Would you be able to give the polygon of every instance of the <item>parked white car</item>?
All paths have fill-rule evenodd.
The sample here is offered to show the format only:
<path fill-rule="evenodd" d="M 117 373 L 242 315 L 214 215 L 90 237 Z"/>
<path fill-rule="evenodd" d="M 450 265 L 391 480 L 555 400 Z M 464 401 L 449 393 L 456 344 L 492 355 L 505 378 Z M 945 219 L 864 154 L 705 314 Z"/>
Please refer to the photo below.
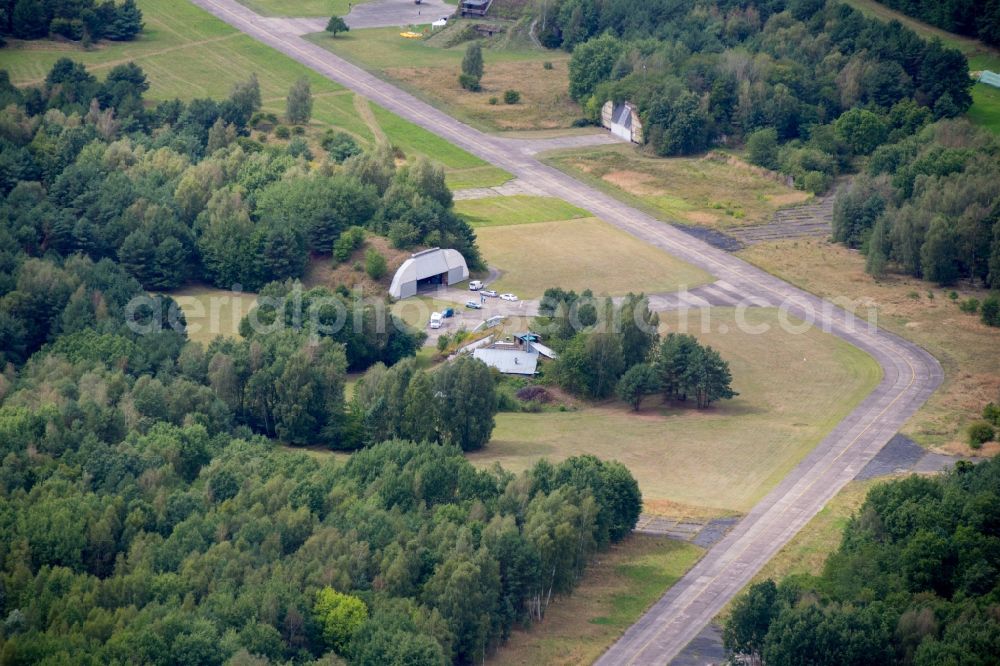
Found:
<path fill-rule="evenodd" d="M 433 312 L 430 317 L 429 327 L 433 329 L 437 329 L 441 328 L 443 320 L 443 315 L 439 312 Z"/>
<path fill-rule="evenodd" d="M 504 293 L 499 296 L 500 299 L 513 302 L 518 301 L 518 297 L 516 295 L 509 293 Z"/>
<path fill-rule="evenodd" d="M 497 297 L 498 293 L 494 290 L 484 290 L 480 292 L 480 293 L 485 296 L 490 297 Z"/>
<path fill-rule="evenodd" d="M 476 291 L 482 289 L 484 285 L 482 281 L 478 280 L 473 280 L 469 282 L 469 290 Z"/>
<path fill-rule="evenodd" d="M 476 309 L 482 309 L 482 304 L 478 301 L 474 300 L 470 300 L 465 303 L 465 308 Z"/>

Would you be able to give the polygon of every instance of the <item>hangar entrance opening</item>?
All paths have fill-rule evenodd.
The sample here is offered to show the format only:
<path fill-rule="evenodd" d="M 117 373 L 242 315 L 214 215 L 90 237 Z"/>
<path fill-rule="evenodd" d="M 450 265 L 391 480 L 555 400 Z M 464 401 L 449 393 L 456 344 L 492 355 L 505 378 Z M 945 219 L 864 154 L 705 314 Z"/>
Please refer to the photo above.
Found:
<path fill-rule="evenodd" d="M 416 295 L 418 291 L 431 290 L 437 287 L 452 285 L 468 280 L 469 273 L 465 259 L 459 252 L 453 249 L 432 248 L 412 255 L 400 267 L 395 273 L 389 291 L 391 297 L 401 299 Z"/>
<path fill-rule="evenodd" d="M 447 286 L 447 273 L 443 273 L 418 280 L 417 287 L 418 292 L 428 289 L 433 289 L 439 286 Z"/>

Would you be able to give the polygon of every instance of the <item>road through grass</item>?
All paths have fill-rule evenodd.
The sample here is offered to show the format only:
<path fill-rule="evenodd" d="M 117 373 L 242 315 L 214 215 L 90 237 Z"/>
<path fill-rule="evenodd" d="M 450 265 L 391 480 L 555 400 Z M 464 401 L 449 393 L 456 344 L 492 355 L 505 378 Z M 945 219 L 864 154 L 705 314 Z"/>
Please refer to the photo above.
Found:
<path fill-rule="evenodd" d="M 471 22 L 455 20 L 448 28 L 428 39 L 403 39 L 398 28 L 377 28 L 354 31 L 334 38 L 324 33 L 309 35 L 308 40 L 397 85 L 466 122 L 488 130 L 517 130 L 569 128 L 582 114 L 581 107 L 570 98 L 568 91 L 568 71 L 569 55 L 557 50 L 543 50 L 517 40 L 487 39 L 483 51 L 485 69 L 480 91 L 472 92 L 462 89 L 458 82 L 460 67 L 468 42 L 463 40 L 452 47 L 450 39 Z M 503 93 L 511 88 L 522 95 L 519 104 L 509 105 L 503 102 Z"/>
<path fill-rule="evenodd" d="M 579 585 L 569 597 L 556 597 L 550 606 L 543 621 L 526 630 L 515 630 L 509 641 L 485 662 L 495 666 L 534 664 L 545 664 L 549 666 L 573 666 L 592 662 L 696 561 L 703 551 L 696 546 L 659 537 L 632 535 L 606 552 L 599 554 L 587 569 Z"/>
<path fill-rule="evenodd" d="M 288 89 L 296 79 L 306 76 L 314 96 L 313 119 L 309 134 L 320 134 L 327 128 L 342 129 L 370 146 L 377 134 L 358 111 L 353 93 L 286 56 L 240 32 L 189 2 L 170 0 L 137 0 L 143 14 L 146 27 L 137 40 L 130 42 L 103 42 L 91 51 L 70 43 L 44 40 L 29 42 L 13 41 L 0 52 L 0 68 L 8 69 L 13 83 L 20 86 L 40 83 L 58 58 L 67 57 L 85 64 L 90 71 L 101 79 L 115 65 L 133 61 L 143 68 L 151 84 L 146 99 L 157 101 L 178 98 L 185 101 L 208 97 L 219 99 L 228 96 L 236 83 L 256 73 L 260 83 L 264 110 L 283 116 Z M 373 105 L 373 114 L 387 139 L 411 156 L 423 155 L 442 163 L 448 170 L 448 181 L 454 187 L 482 187 L 502 184 L 511 176 L 423 129 Z"/>
<path fill-rule="evenodd" d="M 859 315 L 866 317 L 869 305 L 877 315 L 880 326 L 924 347 L 939 360 L 944 371 L 944 383 L 905 425 L 903 432 L 921 444 L 955 453 L 970 454 L 964 439 L 964 428 L 979 415 L 986 402 L 1000 400 L 1000 329 L 988 327 L 975 316 L 960 312 L 957 302 L 969 298 L 984 299 L 988 292 L 966 286 L 957 289 L 955 302 L 949 297 L 950 291 L 909 276 L 889 275 L 877 282 L 864 272 L 864 256 L 842 246 L 818 240 L 801 240 L 758 244 L 743 250 L 739 256 L 785 280 L 825 298 L 844 299 L 859 304 Z M 976 454 L 1000 452 L 1000 444 L 992 443 Z"/>
<path fill-rule="evenodd" d="M 757 168 L 721 154 L 683 158 L 654 158 L 642 154 L 629 144 L 549 153 L 544 161 L 566 173 L 665 220 L 721 228 L 766 222 L 780 208 L 806 201 L 810 195 L 780 183 Z"/>
<path fill-rule="evenodd" d="M 741 333 L 736 310 L 719 308 L 710 310 L 709 332 L 701 333 L 701 321 L 691 314 L 688 329 L 730 362 L 737 398 L 700 411 L 687 407 L 663 406 L 658 398 L 650 397 L 637 415 L 621 404 L 607 403 L 572 411 L 533 414 L 499 413 L 493 439 L 483 450 L 470 455 L 475 464 L 485 466 L 496 462 L 516 472 L 544 457 L 555 460 L 586 453 L 623 462 L 638 479 L 644 498 L 710 508 L 720 514 L 746 511 L 772 488 L 880 382 L 881 370 L 871 357 L 837 338 L 812 327 L 800 334 L 782 330 L 780 313 L 774 309 L 750 309 L 744 313 L 747 326 L 770 328 L 758 334 Z M 665 325 L 676 331 L 680 322 L 677 314 L 662 316 Z"/>

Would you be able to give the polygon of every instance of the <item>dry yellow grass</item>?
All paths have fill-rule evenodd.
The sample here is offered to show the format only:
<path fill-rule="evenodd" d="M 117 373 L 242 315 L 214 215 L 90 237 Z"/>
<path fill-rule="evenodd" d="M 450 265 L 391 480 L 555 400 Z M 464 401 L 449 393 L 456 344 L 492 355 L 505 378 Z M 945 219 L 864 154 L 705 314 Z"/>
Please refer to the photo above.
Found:
<path fill-rule="evenodd" d="M 595 559 L 588 567 L 578 587 L 571 596 L 555 598 L 543 621 L 526 631 L 515 630 L 509 641 L 486 661 L 495 665 L 571 665 L 591 663 L 601 654 L 661 595 L 699 558 L 703 550 L 690 544 L 642 535 L 632 535 Z"/>
<path fill-rule="evenodd" d="M 945 375 L 944 384 L 905 425 L 903 432 L 920 443 L 950 452 L 971 453 L 964 440 L 964 427 L 977 417 L 986 403 L 1000 399 L 1000 329 L 987 327 L 975 316 L 963 313 L 948 296 L 950 290 L 939 289 L 924 281 L 903 276 L 890 276 L 877 282 L 864 272 L 864 257 L 842 246 L 819 240 L 757 244 L 741 252 L 743 257 L 776 275 L 820 296 L 871 301 L 877 309 L 879 325 L 923 346 L 941 362 Z M 972 297 L 983 299 L 985 291 L 963 287 L 957 289 L 961 299 Z M 994 444 L 982 449 L 978 454 L 993 455 L 1000 445 Z"/>
<path fill-rule="evenodd" d="M 185 316 L 189 339 L 206 345 L 218 336 L 239 338 L 239 322 L 255 307 L 257 295 L 253 293 L 235 292 L 204 286 L 193 286 L 168 293 L 177 302 Z"/>
<path fill-rule="evenodd" d="M 805 201 L 810 195 L 786 186 L 764 172 L 735 158 L 721 155 L 664 159 L 647 157 L 633 147 L 622 145 L 609 147 L 561 152 L 552 155 L 548 161 L 558 167 L 662 216 L 691 224 L 720 227 L 762 223 L 768 221 L 777 209 Z"/>
<path fill-rule="evenodd" d="M 410 257 L 411 252 L 393 248 L 386 237 L 369 235 L 362 247 L 355 251 L 349 259 L 334 266 L 331 257 L 327 255 L 312 258 L 308 266 L 302 281 L 307 288 L 323 286 L 332 290 L 341 285 L 353 290 L 360 289 L 366 295 L 381 296 L 386 294 L 394 273 L 405 260 Z M 369 248 L 374 248 L 386 258 L 387 266 L 386 274 L 379 280 L 372 280 L 364 270 L 365 254 Z"/>
<path fill-rule="evenodd" d="M 590 288 L 599 294 L 622 295 L 631 292 L 651 293 L 675 290 L 682 286 L 692 287 L 712 280 L 710 275 L 595 218 L 478 228 L 476 232 L 482 253 L 488 264 L 502 270 L 504 275 L 490 286 L 499 291 L 510 291 L 523 298 L 539 297 L 548 286 L 579 290 Z"/>
<path fill-rule="evenodd" d="M 459 86 L 458 79 L 461 69 L 457 65 L 441 67 L 400 67 L 387 69 L 386 73 L 391 79 L 402 82 L 426 95 L 441 101 L 448 107 L 475 121 L 500 130 L 547 129 L 567 128 L 583 114 L 579 105 L 570 98 L 568 91 L 568 59 L 555 54 L 552 69 L 544 69 L 541 62 L 491 62 L 485 71 L 480 92 L 469 92 Z M 522 95 L 519 104 L 504 104 L 503 93 L 512 89 Z M 490 104 L 490 97 L 498 99 L 496 104 Z"/>
<path fill-rule="evenodd" d="M 730 363 L 738 398 L 720 403 L 707 410 L 661 406 L 659 398 L 649 398 L 638 415 L 613 401 L 575 411 L 530 414 L 499 413 L 492 441 L 481 451 L 469 455 L 474 464 L 486 467 L 496 461 L 509 470 L 520 471 L 544 457 L 555 460 L 586 453 L 623 462 L 637 478 L 645 500 L 665 500 L 683 505 L 681 513 L 694 514 L 694 507 L 708 508 L 700 517 L 745 512 L 786 475 L 881 379 L 880 369 L 870 357 L 842 341 L 815 328 L 799 335 L 780 330 L 777 310 L 763 309 L 746 311 L 747 324 L 769 324 L 770 331 L 757 335 L 739 332 L 733 309 L 713 309 L 708 334 L 692 327 L 699 340 L 717 349 Z M 676 320 L 668 316 L 665 323 L 676 326 Z M 660 512 L 669 512 L 671 505 L 666 504 Z"/>

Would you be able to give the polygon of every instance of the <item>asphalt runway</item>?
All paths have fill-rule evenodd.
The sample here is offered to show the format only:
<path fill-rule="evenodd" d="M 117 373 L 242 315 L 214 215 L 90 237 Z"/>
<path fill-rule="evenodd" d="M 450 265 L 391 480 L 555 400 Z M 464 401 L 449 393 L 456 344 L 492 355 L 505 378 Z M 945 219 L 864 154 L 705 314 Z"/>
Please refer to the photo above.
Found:
<path fill-rule="evenodd" d="M 534 140 L 501 138 L 484 134 L 302 38 L 303 24 L 292 19 L 265 19 L 233 0 L 191 0 L 238 29 L 380 105 L 553 196 L 557 196 L 643 240 L 709 272 L 726 285 L 726 291 L 779 307 L 789 316 L 790 326 L 802 320 L 837 336 L 871 355 L 883 369 L 882 382 L 798 465 L 596 662 L 603 665 L 669 663 L 784 544 L 871 460 L 939 385 L 943 377 L 939 363 L 922 348 L 877 328 L 835 304 L 816 297 L 535 160 L 534 155 L 560 143 L 607 143 L 607 137 Z"/>

